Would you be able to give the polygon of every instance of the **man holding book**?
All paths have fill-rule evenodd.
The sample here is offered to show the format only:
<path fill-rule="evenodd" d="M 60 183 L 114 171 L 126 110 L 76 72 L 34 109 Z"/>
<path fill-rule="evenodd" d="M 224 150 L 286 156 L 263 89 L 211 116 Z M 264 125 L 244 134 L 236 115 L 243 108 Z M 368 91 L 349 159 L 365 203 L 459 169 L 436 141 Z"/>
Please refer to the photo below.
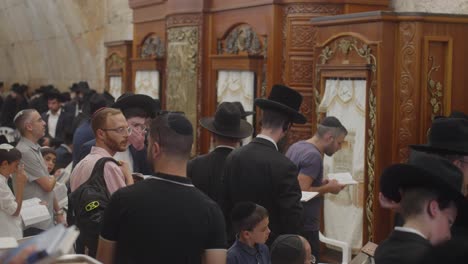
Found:
<path fill-rule="evenodd" d="M 317 192 L 322 195 L 304 203 L 305 222 L 303 231 L 312 248 L 313 255 L 318 259 L 320 244 L 319 238 L 321 206 L 323 198 L 323 194 L 329 193 L 338 194 L 345 186 L 334 180 L 323 180 L 323 154 L 330 156 L 339 151 L 347 133 L 346 129 L 336 117 L 328 116 L 318 125 L 317 130 L 313 137 L 307 140 L 297 142 L 288 149 L 286 155 L 299 169 L 298 181 L 302 191 L 313 192 Z"/>

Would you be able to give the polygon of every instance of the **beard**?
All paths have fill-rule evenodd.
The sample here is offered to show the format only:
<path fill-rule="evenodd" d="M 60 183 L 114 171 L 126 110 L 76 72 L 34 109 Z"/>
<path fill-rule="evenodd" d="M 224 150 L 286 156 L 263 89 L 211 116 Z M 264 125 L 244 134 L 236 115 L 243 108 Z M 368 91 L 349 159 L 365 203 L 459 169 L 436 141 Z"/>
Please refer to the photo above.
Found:
<path fill-rule="evenodd" d="M 128 140 L 126 139 L 119 141 L 109 137 L 109 138 L 106 139 L 105 143 L 112 151 L 121 152 L 125 151 L 127 149 L 128 145 Z"/>

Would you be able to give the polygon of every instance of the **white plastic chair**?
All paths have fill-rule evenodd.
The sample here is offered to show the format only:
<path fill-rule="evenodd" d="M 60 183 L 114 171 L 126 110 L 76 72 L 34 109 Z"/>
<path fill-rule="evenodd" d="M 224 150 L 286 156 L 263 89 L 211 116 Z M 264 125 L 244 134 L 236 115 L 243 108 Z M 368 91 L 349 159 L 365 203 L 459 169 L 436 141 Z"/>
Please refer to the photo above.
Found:
<path fill-rule="evenodd" d="M 4 135 L 9 142 L 14 142 L 15 140 L 15 130 L 9 127 L 3 126 L 1 126 L 0 129 L 0 135 Z"/>
<path fill-rule="evenodd" d="M 320 231 L 319 234 L 319 240 L 323 243 L 337 247 L 341 249 L 342 253 L 342 264 L 348 264 L 351 260 L 352 255 L 351 250 L 351 249 L 348 243 L 325 237 Z"/>

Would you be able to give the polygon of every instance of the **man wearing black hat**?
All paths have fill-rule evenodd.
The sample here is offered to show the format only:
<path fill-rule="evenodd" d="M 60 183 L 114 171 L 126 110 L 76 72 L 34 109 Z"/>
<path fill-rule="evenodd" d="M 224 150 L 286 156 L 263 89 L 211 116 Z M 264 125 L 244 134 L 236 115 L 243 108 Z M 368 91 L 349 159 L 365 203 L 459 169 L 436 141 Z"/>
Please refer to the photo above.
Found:
<path fill-rule="evenodd" d="M 161 263 L 226 264 L 226 242 L 224 218 L 222 212 L 217 204 L 196 188 L 186 176 L 186 165 L 191 151 L 193 140 L 193 129 L 191 123 L 184 115 L 175 113 L 167 113 L 158 116 L 151 121 L 150 132 L 148 141 L 148 158 L 152 163 L 155 172 L 152 177 L 136 183 L 132 186 L 117 191 L 112 195 L 111 200 L 105 212 L 99 243 L 97 259 L 104 263 Z"/>
<path fill-rule="evenodd" d="M 317 127 L 317 131 L 312 138 L 294 143 L 287 151 L 286 156 L 298 167 L 299 171 L 298 180 L 302 191 L 315 192 L 319 192 L 320 196 L 304 203 L 304 227 L 303 234 L 307 239 L 312 247 L 312 251 L 316 258 L 319 259 L 319 254 L 320 244 L 319 237 L 321 213 L 321 206 L 323 202 L 323 195 L 327 193 L 337 194 L 345 187 L 334 180 L 329 181 L 323 179 L 323 154 L 330 156 L 340 150 L 345 137 L 348 133 L 346 129 L 336 117 L 330 116 L 326 116 Z"/>
<path fill-rule="evenodd" d="M 464 177 L 461 191 L 468 197 L 468 119 L 463 118 L 445 117 L 437 117 L 433 122 L 430 131 L 427 144 L 411 145 L 411 149 L 436 155 L 445 158 L 462 171 Z M 399 204 L 394 201 L 401 199 L 397 196 L 396 200 L 389 197 L 384 193 L 379 194 L 379 200 L 382 207 L 388 208 L 399 209 Z"/>
<path fill-rule="evenodd" d="M 57 147 L 64 142 L 66 132 L 71 130 L 71 126 L 73 121 L 73 117 L 71 114 L 64 111 L 61 105 L 62 101 L 61 93 L 55 89 L 45 94 L 47 101 L 48 111 L 41 114 L 42 119 L 46 122 L 46 136 L 50 138 L 52 146 Z"/>
<path fill-rule="evenodd" d="M 226 213 L 230 212 L 235 204 L 242 201 L 250 201 L 266 207 L 270 214 L 270 242 L 274 240 L 278 235 L 291 233 L 297 234 L 301 231 L 303 210 L 300 202 L 301 192 L 297 179 L 297 168 L 289 159 L 279 152 L 277 143 L 286 136 L 292 123 L 305 124 L 306 118 L 298 112 L 303 98 L 299 93 L 288 87 L 280 85 L 274 85 L 268 99 L 256 99 L 255 104 L 263 110 L 261 133 L 248 144 L 231 152 L 226 160 L 224 174 L 224 186 L 225 192 L 223 206 Z"/>
<path fill-rule="evenodd" d="M 114 157 L 116 159 L 128 162 L 130 165 L 131 173 L 136 172 L 144 174 L 151 174 L 152 172 L 150 167 L 146 158 L 146 153 L 145 138 L 147 130 L 147 124 L 150 118 L 154 118 L 160 109 L 157 101 L 146 95 L 140 94 L 126 93 L 119 97 L 116 102 L 112 106 L 112 108 L 120 109 L 123 113 L 132 131 L 128 138 L 129 146 L 124 152 L 117 152 Z M 95 140 L 91 140 L 82 145 L 79 151 L 79 160 L 85 157 L 90 152 L 91 148 L 95 144 Z"/>
<path fill-rule="evenodd" d="M 376 264 L 397 263 L 420 263 L 425 254 L 429 252 L 433 246 L 441 244 L 451 238 L 451 228 L 457 217 L 457 208 L 459 214 L 467 212 L 466 201 L 461 191 L 463 176 L 459 169 L 445 159 L 429 154 L 413 151 L 408 164 L 396 164 L 389 167 L 384 171 L 380 179 L 381 192 L 396 200 L 401 197 L 400 210 L 404 220 L 404 226 L 396 228 L 385 241 L 380 244 L 375 253 Z"/>
<path fill-rule="evenodd" d="M 6 98 L 1 110 L 0 115 L 0 124 L 3 126 L 7 126 L 12 128 L 16 128 L 13 120 L 15 115 L 20 111 L 28 108 L 28 102 L 27 95 L 28 86 L 19 84 L 18 83 L 14 83 L 11 88 L 11 92 Z"/>
<path fill-rule="evenodd" d="M 234 103 L 224 102 L 218 106 L 214 117 L 205 117 L 200 120 L 200 125 L 212 133 L 212 139 L 214 150 L 207 154 L 195 158 L 188 163 L 187 172 L 187 176 L 192 179 L 194 185 L 215 201 L 219 203 L 221 199 L 222 187 L 222 175 L 224 168 L 225 159 L 230 154 L 232 150 L 239 146 L 241 139 L 252 135 L 253 129 L 251 125 L 246 121 L 241 119 L 241 114 L 238 107 Z"/>

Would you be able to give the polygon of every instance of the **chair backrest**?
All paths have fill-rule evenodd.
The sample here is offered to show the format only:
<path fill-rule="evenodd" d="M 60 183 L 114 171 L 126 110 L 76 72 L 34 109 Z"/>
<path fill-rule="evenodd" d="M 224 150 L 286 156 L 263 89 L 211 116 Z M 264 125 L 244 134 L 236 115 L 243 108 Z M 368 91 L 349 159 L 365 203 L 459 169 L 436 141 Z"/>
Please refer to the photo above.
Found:
<path fill-rule="evenodd" d="M 15 130 L 12 128 L 4 126 L 1 126 L 0 129 L 0 135 L 4 135 L 9 142 L 14 142 L 15 140 Z"/>

